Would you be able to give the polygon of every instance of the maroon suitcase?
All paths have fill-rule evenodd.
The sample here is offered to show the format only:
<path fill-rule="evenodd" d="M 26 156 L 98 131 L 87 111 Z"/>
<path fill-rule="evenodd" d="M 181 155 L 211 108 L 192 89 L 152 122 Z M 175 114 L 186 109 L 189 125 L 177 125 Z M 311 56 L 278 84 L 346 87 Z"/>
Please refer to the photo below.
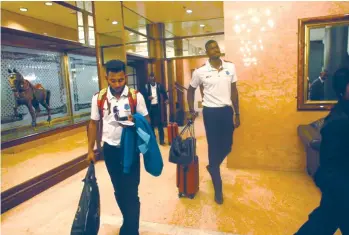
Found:
<path fill-rule="evenodd" d="M 199 157 L 195 156 L 194 161 L 187 166 L 177 165 L 177 185 L 179 192 L 178 196 L 181 198 L 182 197 L 187 197 L 191 199 L 193 199 L 198 191 L 199 191 L 199 165 L 198 158 Z"/>
<path fill-rule="evenodd" d="M 168 137 L 168 141 L 169 145 L 171 145 L 174 138 L 178 136 L 178 124 L 176 123 L 172 123 L 170 122 L 167 127 Z"/>

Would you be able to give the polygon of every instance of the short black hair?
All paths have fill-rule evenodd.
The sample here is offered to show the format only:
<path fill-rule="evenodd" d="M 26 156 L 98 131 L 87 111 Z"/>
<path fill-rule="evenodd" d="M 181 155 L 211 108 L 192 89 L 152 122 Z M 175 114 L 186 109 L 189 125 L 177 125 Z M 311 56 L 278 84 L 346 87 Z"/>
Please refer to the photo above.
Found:
<path fill-rule="evenodd" d="M 107 76 L 109 72 L 113 72 L 117 73 L 118 72 L 122 72 L 122 70 L 125 74 L 126 70 L 126 67 L 124 62 L 120 60 L 111 60 L 107 62 L 105 66 L 106 68 L 106 70 Z"/>
<path fill-rule="evenodd" d="M 341 98 L 341 96 L 345 94 L 347 85 L 349 84 L 349 68 L 339 68 L 334 74 L 332 84 L 334 90 L 338 97 Z"/>
<path fill-rule="evenodd" d="M 149 76 L 151 77 L 155 77 L 154 72 L 151 72 Z"/>
<path fill-rule="evenodd" d="M 218 45 L 217 41 L 213 40 L 208 40 L 210 41 L 207 41 L 205 45 L 205 49 L 207 50 L 207 47 L 212 43 L 217 43 Z"/>

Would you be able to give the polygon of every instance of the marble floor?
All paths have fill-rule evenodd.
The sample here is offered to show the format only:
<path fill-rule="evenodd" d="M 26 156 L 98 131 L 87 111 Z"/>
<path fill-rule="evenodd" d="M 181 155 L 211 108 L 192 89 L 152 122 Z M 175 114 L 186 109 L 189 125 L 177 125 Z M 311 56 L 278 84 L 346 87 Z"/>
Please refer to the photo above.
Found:
<path fill-rule="evenodd" d="M 320 193 L 311 180 L 305 173 L 256 170 L 228 169 L 224 162 L 222 166 L 225 202 L 220 206 L 213 201 L 213 188 L 208 174 L 205 168 L 207 164 L 207 145 L 204 136 L 203 127 L 199 120 L 196 125 L 196 133 L 198 137 L 197 149 L 200 160 L 200 191 L 193 200 L 183 198 L 179 199 L 176 185 L 176 166 L 168 162 L 169 146 L 160 146 L 164 161 L 164 169 L 161 177 L 154 177 L 148 174 L 142 166 L 140 191 L 141 205 L 141 235 L 170 235 L 174 234 L 199 235 L 207 234 L 218 235 L 282 235 L 293 234 L 307 218 L 308 214 L 319 204 Z M 87 171 L 84 170 L 11 210 L 2 215 L 1 229 L 3 235 L 59 235 L 70 234 L 70 230 L 83 185 L 82 180 Z M 117 235 L 122 221 L 121 214 L 116 204 L 111 183 L 103 161 L 95 165 L 100 192 L 101 202 L 101 225 L 99 235 Z"/>

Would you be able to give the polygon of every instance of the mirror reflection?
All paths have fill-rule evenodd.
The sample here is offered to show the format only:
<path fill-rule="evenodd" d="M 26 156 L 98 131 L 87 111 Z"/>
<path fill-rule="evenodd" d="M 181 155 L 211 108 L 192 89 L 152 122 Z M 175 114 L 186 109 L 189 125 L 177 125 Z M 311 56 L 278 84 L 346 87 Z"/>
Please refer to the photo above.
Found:
<path fill-rule="evenodd" d="M 308 63 L 307 92 L 308 101 L 332 101 L 336 100 L 336 95 L 332 87 L 332 79 L 334 72 L 338 69 L 349 65 L 349 42 L 348 38 L 349 32 L 349 24 L 344 24 L 340 25 L 335 25 L 316 28 L 310 28 L 309 33 Z"/>

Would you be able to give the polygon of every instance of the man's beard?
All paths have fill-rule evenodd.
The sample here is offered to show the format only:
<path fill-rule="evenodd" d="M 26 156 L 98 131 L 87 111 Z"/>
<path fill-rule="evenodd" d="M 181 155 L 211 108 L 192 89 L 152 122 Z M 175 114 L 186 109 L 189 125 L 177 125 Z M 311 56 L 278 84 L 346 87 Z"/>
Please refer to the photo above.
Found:
<path fill-rule="evenodd" d="M 111 92 L 113 95 L 122 93 L 123 90 L 125 86 L 123 86 L 119 88 L 111 88 Z"/>

